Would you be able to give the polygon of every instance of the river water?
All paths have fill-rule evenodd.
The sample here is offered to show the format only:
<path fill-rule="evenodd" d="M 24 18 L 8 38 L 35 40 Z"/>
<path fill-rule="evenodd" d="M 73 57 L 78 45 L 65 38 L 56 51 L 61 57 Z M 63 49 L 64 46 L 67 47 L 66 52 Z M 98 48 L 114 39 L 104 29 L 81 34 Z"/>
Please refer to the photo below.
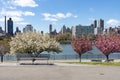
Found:
<path fill-rule="evenodd" d="M 65 45 L 60 45 L 61 49 L 62 47 L 62 52 L 58 54 L 56 53 L 51 52 L 50 55 L 51 53 L 50 58 L 51 59 L 56 59 L 54 60 L 65 59 L 79 59 L 79 55 L 73 50 L 71 44 L 63 44 Z M 88 52 L 83 54 L 82 57 L 84 59 L 103 59 L 107 58 L 103 55 L 105 54 L 103 54 L 94 46 L 93 45 L 93 50 L 92 50 Z M 120 53 L 113 53 L 109 55 L 110 58 L 115 59 L 120 59 Z M 4 57 L 4 60 L 16 60 L 16 56 L 8 56 L 8 55 Z M 42 54 L 46 53 L 48 52 L 44 52 Z"/>
<path fill-rule="evenodd" d="M 51 59 L 78 59 L 79 57 L 79 56 L 72 48 L 71 44 L 63 44 L 65 45 L 60 45 L 63 51 L 61 53 L 57 54 L 53 53 L 55 54 L 51 53 Z M 83 54 L 82 57 L 82 58 L 87 59 L 102 59 L 100 58 L 105 59 L 106 58 L 104 54 L 102 54 L 102 52 L 94 46 L 92 48 L 94 49 L 90 51 Z M 117 59 L 120 59 L 120 53 L 113 53 L 109 55 L 109 57 L 115 59 L 113 58 Z"/>

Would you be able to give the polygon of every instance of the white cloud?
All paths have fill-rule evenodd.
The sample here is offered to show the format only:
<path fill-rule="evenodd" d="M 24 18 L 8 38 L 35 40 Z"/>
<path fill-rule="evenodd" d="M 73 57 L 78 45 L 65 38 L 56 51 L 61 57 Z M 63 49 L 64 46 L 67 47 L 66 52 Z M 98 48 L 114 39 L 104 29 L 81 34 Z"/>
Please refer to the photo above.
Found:
<path fill-rule="evenodd" d="M 24 19 L 20 17 L 12 17 L 12 20 L 15 22 L 19 22 L 24 21 Z M 5 18 L 3 17 L 1 17 L 0 20 L 0 22 L 4 22 Z M 10 17 L 7 17 L 7 21 L 9 18 Z"/>
<path fill-rule="evenodd" d="M 35 13 L 27 11 L 23 13 L 25 16 L 34 16 L 35 14 Z"/>
<path fill-rule="evenodd" d="M 16 6 L 15 8 L 13 1 L 15 0 L 0 0 L 0 2 L 2 6 L 2 8 L 10 9 L 14 10 L 12 9 L 16 9 Z"/>
<path fill-rule="evenodd" d="M 76 15 L 72 17 L 77 18 L 79 17 Z"/>
<path fill-rule="evenodd" d="M 53 18 L 54 16 L 59 19 L 66 18 L 66 17 L 67 16 L 62 13 L 58 13 L 52 16 Z"/>
<path fill-rule="evenodd" d="M 4 15 L 12 17 L 10 16 L 22 16 L 22 11 L 7 11 L 4 9 L 2 9 L 2 12 L 1 10 L 0 15 Z"/>
<path fill-rule="evenodd" d="M 42 14 L 44 17 L 48 17 L 52 15 L 49 13 L 44 13 Z"/>
<path fill-rule="evenodd" d="M 12 11 L 7 11 L 4 9 L 2 9 L 1 13 L 0 11 L 1 19 L 0 17 L 0 22 L 4 22 L 4 17 L 2 16 L 7 16 L 7 21 L 10 16 L 14 22 L 14 24 L 25 25 L 30 23 L 24 21 L 24 16 L 34 16 L 35 14 L 35 13 L 28 11 L 22 12 L 24 11 L 14 11 L 16 10 Z"/>
<path fill-rule="evenodd" d="M 22 25 L 31 24 L 27 22 L 24 22 L 24 19 L 20 17 L 12 17 L 12 19 L 15 24 Z M 4 22 L 5 18 L 3 16 L 1 19 L 0 17 L 0 22 Z M 9 19 L 7 16 L 7 21 Z"/>
<path fill-rule="evenodd" d="M 21 25 L 26 25 L 31 23 L 25 22 L 16 22 L 16 24 Z"/>
<path fill-rule="evenodd" d="M 69 13 L 64 14 L 62 13 L 58 13 L 52 16 L 54 17 L 54 16 L 59 19 L 68 18 L 73 16 L 73 14 L 68 12 Z"/>
<path fill-rule="evenodd" d="M 66 17 L 71 17 L 72 15 L 72 13 L 68 13 L 67 12 Z"/>
<path fill-rule="evenodd" d="M 53 21 L 53 22 L 57 21 L 57 19 L 53 17 L 56 17 L 56 15 L 53 15 L 49 13 L 43 13 L 42 15 L 44 16 L 44 20 L 47 21 Z"/>
<path fill-rule="evenodd" d="M 12 17 L 12 20 L 15 22 L 19 22 L 24 21 L 24 19 L 20 17 Z"/>
<path fill-rule="evenodd" d="M 47 21 L 51 21 L 55 22 L 58 21 L 57 19 L 53 18 L 45 17 L 44 20 Z"/>
<path fill-rule="evenodd" d="M 35 1 L 36 0 L 0 0 L 0 5 L 2 5 L 2 8 L 11 9 L 12 10 L 17 9 L 17 6 L 22 7 L 32 7 L 30 8 L 35 7 L 39 6 L 38 5 Z"/>
<path fill-rule="evenodd" d="M 14 17 L 18 16 L 16 17 L 29 16 L 34 16 L 35 14 L 35 13 L 28 11 L 22 12 L 24 11 L 14 11 L 16 10 L 12 11 L 6 11 L 5 9 L 1 9 L 3 10 L 0 12 L 0 15 L 5 16 L 5 15 L 9 17 Z"/>
<path fill-rule="evenodd" d="M 2 17 L 1 19 L 0 17 L 0 22 L 3 22 L 4 21 L 4 17 Z"/>
<path fill-rule="evenodd" d="M 0 6 L 1 4 L 0 11 L 0 22 L 4 22 L 4 16 L 7 16 L 7 21 L 10 16 L 14 22 L 14 24 L 23 25 L 30 24 L 24 20 L 24 16 L 35 16 L 35 13 L 30 11 L 23 11 L 18 9 L 18 7 L 32 7 L 30 8 L 35 7 L 39 6 L 38 5 L 35 1 L 36 0 L 0 0 Z"/>
<path fill-rule="evenodd" d="M 37 7 L 39 5 L 33 0 L 14 0 L 13 4 L 17 6 L 24 7 Z"/>
<path fill-rule="evenodd" d="M 7 8 L 12 9 L 16 9 L 16 7 L 10 6 Z"/>
<path fill-rule="evenodd" d="M 44 16 L 44 20 L 47 21 L 53 21 L 53 22 L 57 21 L 61 19 L 65 19 L 70 17 L 77 18 L 79 16 L 73 15 L 73 14 L 68 12 L 68 13 L 65 14 L 61 13 L 54 14 L 46 13 L 41 14 Z"/>
<path fill-rule="evenodd" d="M 115 19 L 111 19 L 107 21 L 107 25 L 115 27 L 115 26 L 119 26 L 120 25 L 120 21 L 119 21 Z"/>

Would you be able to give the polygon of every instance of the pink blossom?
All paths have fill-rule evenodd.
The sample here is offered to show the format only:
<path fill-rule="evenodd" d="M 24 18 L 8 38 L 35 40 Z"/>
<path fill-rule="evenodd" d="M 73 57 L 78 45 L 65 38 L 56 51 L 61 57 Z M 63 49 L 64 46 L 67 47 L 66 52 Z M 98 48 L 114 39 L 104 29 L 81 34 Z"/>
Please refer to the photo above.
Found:
<path fill-rule="evenodd" d="M 119 52 L 120 52 L 120 35 L 118 34 L 110 34 L 108 35 L 98 35 L 95 41 L 94 42 L 95 46 L 99 49 L 100 49 L 102 53 L 106 55 L 108 57 L 110 53 Z"/>
<path fill-rule="evenodd" d="M 92 49 L 92 43 L 86 39 L 85 39 L 81 37 L 79 37 L 75 38 L 72 42 L 72 46 L 74 50 L 74 51 L 78 53 L 80 57 L 80 62 L 81 60 L 81 55 L 88 51 Z"/>

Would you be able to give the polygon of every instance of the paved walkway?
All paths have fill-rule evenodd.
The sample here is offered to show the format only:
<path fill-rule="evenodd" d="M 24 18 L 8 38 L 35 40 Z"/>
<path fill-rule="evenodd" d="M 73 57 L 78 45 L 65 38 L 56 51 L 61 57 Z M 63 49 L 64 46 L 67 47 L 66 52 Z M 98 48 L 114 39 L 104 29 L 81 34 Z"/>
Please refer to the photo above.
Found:
<path fill-rule="evenodd" d="M 120 67 L 103 66 L 98 66 L 82 65 L 74 65 L 62 63 L 56 63 L 53 65 L 22 65 L 22 66 L 17 63 L 10 63 L 4 62 L 6 63 L 0 63 L 0 80 L 120 80 Z"/>

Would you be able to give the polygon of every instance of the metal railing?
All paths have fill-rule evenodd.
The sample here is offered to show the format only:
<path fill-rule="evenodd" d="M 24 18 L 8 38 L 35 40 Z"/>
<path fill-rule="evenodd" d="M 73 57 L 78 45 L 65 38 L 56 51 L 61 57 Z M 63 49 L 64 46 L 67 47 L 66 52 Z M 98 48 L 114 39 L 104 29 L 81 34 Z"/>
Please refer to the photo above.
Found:
<path fill-rule="evenodd" d="M 50 54 L 50 60 L 63 60 L 61 59 L 65 60 L 78 59 L 79 59 L 79 55 L 75 54 Z M 105 55 L 101 54 L 84 54 L 80 57 L 83 59 L 105 59 L 106 58 Z M 6 61 L 13 60 L 17 60 L 15 55 L 5 55 L 3 59 Z M 111 59 L 120 59 L 120 54 L 110 54 L 109 57 Z M 1 58 L 1 57 L 0 56 L 0 58 Z"/>

